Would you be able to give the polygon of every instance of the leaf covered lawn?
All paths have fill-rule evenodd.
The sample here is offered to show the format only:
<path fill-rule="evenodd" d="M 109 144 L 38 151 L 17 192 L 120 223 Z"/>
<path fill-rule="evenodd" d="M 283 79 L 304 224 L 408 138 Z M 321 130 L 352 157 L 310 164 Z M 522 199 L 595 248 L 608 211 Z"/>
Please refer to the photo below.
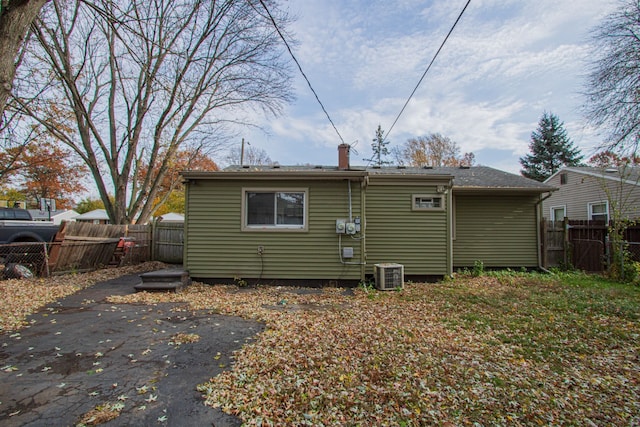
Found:
<path fill-rule="evenodd" d="M 408 284 L 403 291 L 379 292 L 359 288 L 352 292 L 331 288 L 314 292 L 294 288 L 262 287 L 253 289 L 195 284 L 177 294 L 142 293 L 111 299 L 113 303 L 135 302 L 188 301 L 191 309 L 212 309 L 266 322 L 267 330 L 236 354 L 233 369 L 198 386 L 208 404 L 241 417 L 247 425 L 472 425 L 639 425 L 640 421 L 640 288 L 615 284 L 581 275 L 548 276 L 525 274 L 496 274 L 473 278 L 464 277 L 438 284 Z"/>

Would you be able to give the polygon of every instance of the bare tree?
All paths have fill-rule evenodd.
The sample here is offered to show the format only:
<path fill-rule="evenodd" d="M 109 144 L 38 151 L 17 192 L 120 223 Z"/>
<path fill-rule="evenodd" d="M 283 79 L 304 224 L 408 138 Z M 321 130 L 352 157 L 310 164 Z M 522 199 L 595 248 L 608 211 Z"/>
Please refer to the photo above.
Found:
<path fill-rule="evenodd" d="M 24 45 L 24 40 L 30 26 L 47 0 L 0 0 L 0 117 L 2 117 L 7 101 L 11 93 L 19 55 Z"/>
<path fill-rule="evenodd" d="M 274 114 L 279 113 L 283 103 L 290 99 L 290 72 L 283 60 L 283 51 L 270 21 L 263 16 L 260 1 L 160 0 L 103 0 L 92 3 L 53 0 L 51 9 L 33 27 L 39 45 L 26 60 L 36 61 L 40 67 L 25 67 L 20 96 L 15 98 L 16 107 L 43 126 L 60 141 L 75 150 L 89 168 L 112 222 L 116 224 L 147 220 L 153 210 L 153 202 L 178 150 L 208 149 L 220 142 L 227 124 L 242 122 L 248 108 Z M 287 16 L 272 1 L 266 2 L 283 27 L 287 22 Z M 150 171 L 141 182 L 135 178 L 142 165 Z M 74 128 L 73 132 L 65 132 L 65 126 Z"/>
<path fill-rule="evenodd" d="M 408 140 L 402 147 L 394 151 L 395 158 L 398 164 L 406 164 L 413 167 L 430 166 L 438 167 L 445 166 L 457 166 L 464 165 L 471 166 L 475 161 L 475 155 L 472 153 L 465 153 L 461 156 L 459 147 L 455 141 L 438 133 L 432 133 L 426 136 L 422 136 Z"/>
<path fill-rule="evenodd" d="M 240 165 L 241 163 L 245 165 L 271 165 L 275 163 L 268 154 L 266 150 L 256 147 L 247 143 L 243 154 L 241 154 L 241 147 L 235 147 L 230 150 L 228 155 L 225 158 L 225 162 L 229 165 Z"/>
<path fill-rule="evenodd" d="M 640 78 L 640 3 L 636 0 L 624 0 L 616 11 L 606 17 L 598 27 L 594 29 L 593 37 L 594 45 L 591 68 L 586 84 L 586 103 L 584 107 L 585 115 L 590 122 L 603 130 L 608 142 L 602 147 L 610 150 L 633 154 L 637 152 L 640 139 L 640 97 L 638 93 L 638 82 Z"/>

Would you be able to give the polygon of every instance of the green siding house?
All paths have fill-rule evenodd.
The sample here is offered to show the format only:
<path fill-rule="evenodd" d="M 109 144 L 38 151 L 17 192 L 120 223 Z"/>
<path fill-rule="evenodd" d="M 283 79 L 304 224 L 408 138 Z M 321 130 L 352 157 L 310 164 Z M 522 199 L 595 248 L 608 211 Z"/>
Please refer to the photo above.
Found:
<path fill-rule="evenodd" d="M 406 168 L 402 167 L 354 168 L 348 166 L 348 148 L 342 147 L 338 167 L 243 166 L 212 172 L 183 172 L 187 190 L 186 196 L 184 265 L 193 279 L 214 283 L 223 283 L 241 279 L 251 283 L 281 283 L 325 285 L 354 284 L 373 274 L 373 265 L 380 263 L 402 263 L 406 279 L 426 280 L 452 274 L 457 268 L 472 267 L 475 261 L 482 261 L 486 267 L 518 267 L 534 268 L 540 265 L 538 233 L 542 199 L 554 187 L 487 167 L 455 168 Z"/>

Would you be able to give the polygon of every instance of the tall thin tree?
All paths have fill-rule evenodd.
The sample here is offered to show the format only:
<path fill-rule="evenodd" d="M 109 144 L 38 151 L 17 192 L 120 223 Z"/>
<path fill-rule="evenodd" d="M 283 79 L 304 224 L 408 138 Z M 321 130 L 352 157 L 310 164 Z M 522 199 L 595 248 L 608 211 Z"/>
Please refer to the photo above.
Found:
<path fill-rule="evenodd" d="M 372 150 L 372 156 L 367 159 L 363 159 L 363 160 L 373 164 L 375 166 L 379 167 L 393 163 L 386 158 L 390 155 L 390 152 L 388 146 L 390 142 L 385 140 L 384 136 L 384 132 L 379 124 L 375 133 L 375 138 L 372 139 L 373 143 L 371 144 Z"/>

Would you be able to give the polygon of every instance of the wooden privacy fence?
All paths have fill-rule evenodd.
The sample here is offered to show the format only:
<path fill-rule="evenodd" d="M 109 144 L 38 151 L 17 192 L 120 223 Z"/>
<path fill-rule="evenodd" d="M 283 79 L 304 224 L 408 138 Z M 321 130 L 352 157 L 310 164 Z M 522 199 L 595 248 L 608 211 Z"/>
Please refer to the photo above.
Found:
<path fill-rule="evenodd" d="M 543 221 L 541 225 L 543 264 L 546 268 L 557 267 L 565 268 L 571 267 L 589 272 L 603 272 L 609 263 L 607 246 L 608 224 L 603 221 L 570 220 L 566 219 L 562 221 Z M 640 241 L 640 225 L 632 225 L 626 229 L 624 239 L 632 244 Z"/>
<path fill-rule="evenodd" d="M 0 245 L 0 279 L 6 266 L 20 265 L 29 269 L 32 274 L 43 276 L 73 271 L 77 272 L 93 270 L 108 266 L 118 266 L 136 264 L 152 260 L 168 263 L 179 264 L 183 262 L 184 223 L 160 222 L 149 225 L 113 225 L 76 222 L 63 222 L 52 243 L 25 243 L 6 245 Z"/>
<path fill-rule="evenodd" d="M 110 265 L 119 265 L 139 263 L 150 260 L 150 247 L 151 235 L 149 226 L 143 225 L 111 225 L 74 222 L 65 222 L 61 227 L 50 246 L 49 257 L 49 268 L 51 272 L 85 271 Z"/>
<path fill-rule="evenodd" d="M 184 222 L 155 222 L 153 225 L 153 244 L 152 259 L 154 260 L 168 263 L 179 264 L 183 262 L 184 230 Z"/>

